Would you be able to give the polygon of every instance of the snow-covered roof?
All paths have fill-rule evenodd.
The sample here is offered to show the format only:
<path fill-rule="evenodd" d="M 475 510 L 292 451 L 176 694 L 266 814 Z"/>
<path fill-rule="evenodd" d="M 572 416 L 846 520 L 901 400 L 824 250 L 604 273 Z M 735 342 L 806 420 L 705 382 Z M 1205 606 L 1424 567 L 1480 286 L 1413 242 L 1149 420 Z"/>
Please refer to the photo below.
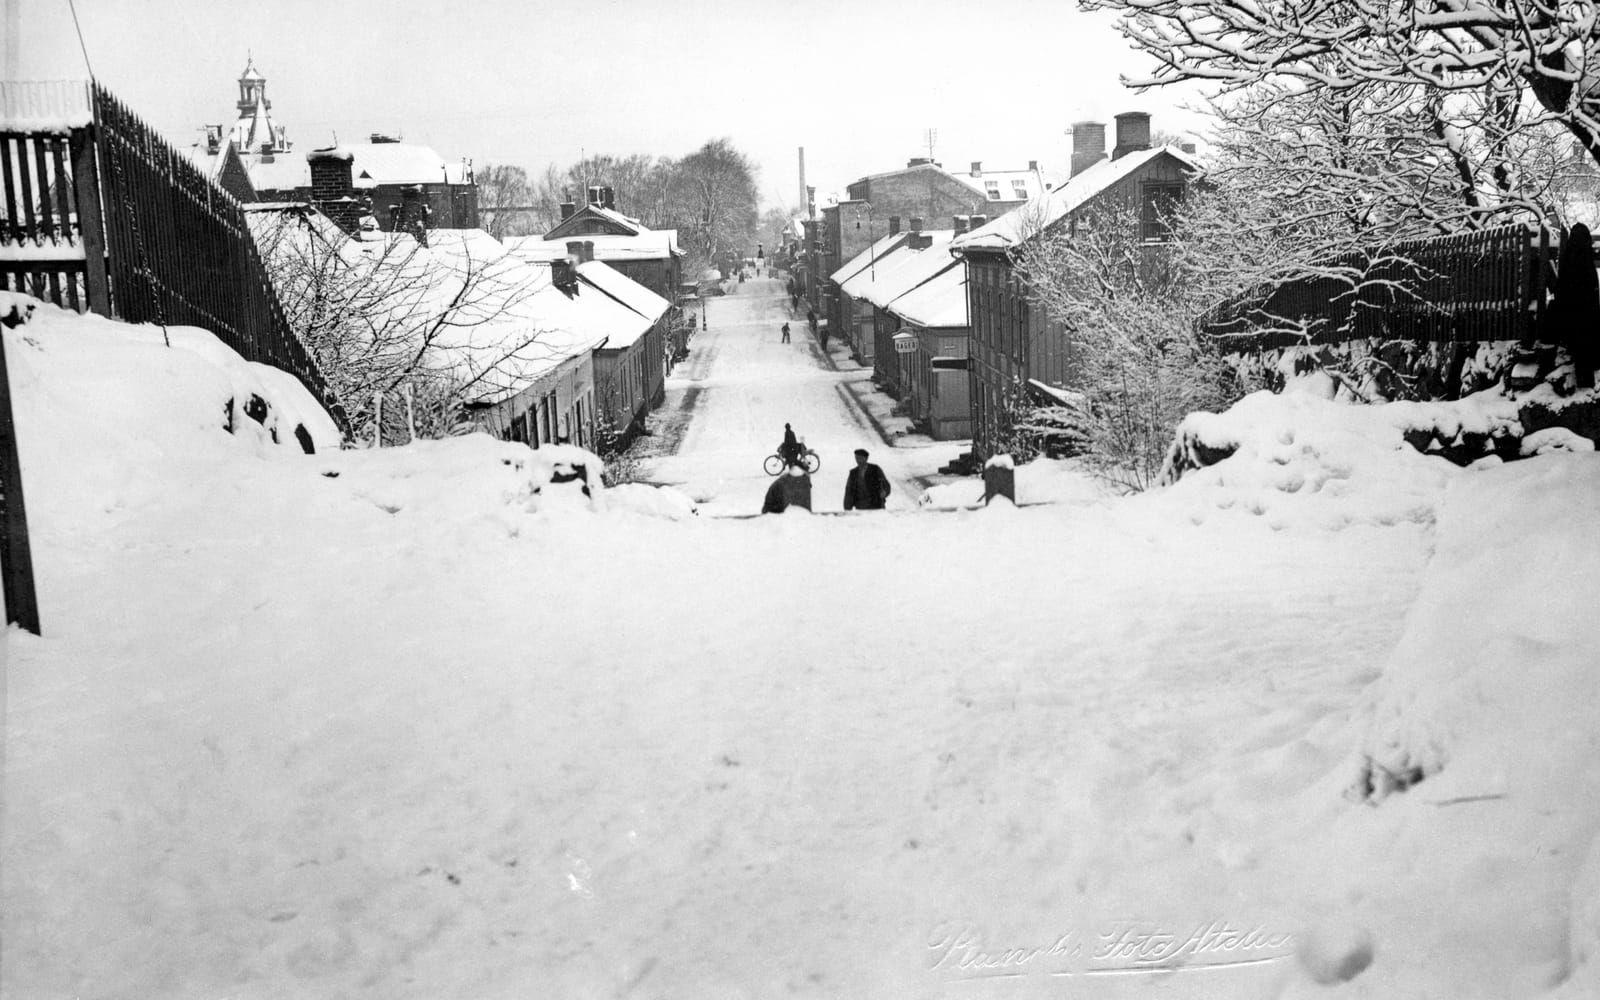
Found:
<path fill-rule="evenodd" d="M 246 216 L 259 247 L 279 265 L 291 286 L 296 272 L 304 273 L 308 262 L 323 268 L 334 260 L 341 262 L 340 279 L 387 289 L 386 305 L 419 328 L 431 326 L 431 318 L 447 317 L 427 351 L 433 363 L 454 368 L 470 385 L 467 402 L 495 403 L 517 394 L 568 360 L 586 353 L 612 336 L 635 337 L 639 314 L 601 293 L 570 298 L 552 284 L 549 269 L 525 264 L 482 230 L 436 230 L 429 232 L 430 247 L 422 247 L 406 233 L 377 233 L 361 239 L 349 237 L 314 207 L 290 204 L 275 208 L 252 207 Z M 279 291 L 292 296 L 292 286 Z"/>
<path fill-rule="evenodd" d="M 528 262 L 546 262 L 567 256 L 567 242 L 593 242 L 595 259 L 620 261 L 657 259 L 682 252 L 677 247 L 677 230 L 644 230 L 636 235 L 592 234 L 547 240 L 538 236 L 515 237 L 506 241 L 508 248 Z"/>
<path fill-rule="evenodd" d="M 967 268 L 960 259 L 950 258 L 951 266 L 937 272 L 925 281 L 891 301 L 886 308 L 911 324 L 925 328 L 964 328 L 970 326 L 967 290 Z"/>
<path fill-rule="evenodd" d="M 225 160 L 227 146 L 216 152 L 212 152 L 207 141 L 200 141 L 182 150 L 183 154 L 209 179 L 216 179 L 222 171 Z"/>
<path fill-rule="evenodd" d="M 311 182 L 309 166 L 304 153 L 283 153 L 265 157 L 259 153 L 250 153 L 241 149 L 240 156 L 253 187 L 258 191 L 285 191 L 310 187 Z"/>
<path fill-rule="evenodd" d="M 53 80 L 49 81 L 0 81 L 0 130 L 24 132 L 64 132 L 90 124 L 92 117 L 87 80 Z"/>
<path fill-rule="evenodd" d="M 337 149 L 352 155 L 352 180 L 357 188 L 389 184 L 446 183 L 467 184 L 467 169 L 464 163 L 447 161 L 429 147 L 410 143 L 342 143 Z M 241 156 L 256 190 L 286 190 L 311 186 L 311 179 L 306 154 L 278 153 L 268 159 L 241 146 Z"/>
<path fill-rule="evenodd" d="M 841 287 L 851 278 L 875 265 L 876 261 L 885 257 L 891 248 L 906 240 L 910 234 L 903 232 L 886 235 L 877 239 L 864 250 L 827 277 Z"/>
<path fill-rule="evenodd" d="M 649 329 L 672 307 L 670 302 L 601 261 L 589 261 L 578 265 L 577 272 L 581 278 L 634 313 L 643 321 L 642 326 L 629 321 L 632 331 L 631 336 L 620 333 L 606 344 L 608 348 L 626 346 Z"/>
<path fill-rule="evenodd" d="M 1015 246 L 1060 220 L 1118 182 L 1160 156 L 1171 156 L 1190 169 L 1198 169 L 1196 162 L 1176 146 L 1164 146 L 1129 153 L 1115 160 L 1101 160 L 1060 186 L 1008 212 L 955 240 L 953 249 L 1004 249 Z"/>
<path fill-rule="evenodd" d="M 842 291 L 853 298 L 865 300 L 881 308 L 889 308 L 895 300 L 947 270 L 962 267 L 961 262 L 951 257 L 949 250 L 955 234 L 953 230 L 924 231 L 917 235 L 929 237 L 929 246 L 914 250 L 909 239 L 892 247 L 864 270 L 847 279 L 840 286 Z"/>
<path fill-rule="evenodd" d="M 1008 170 L 990 170 L 985 167 L 977 177 L 968 172 L 950 171 L 953 176 L 992 201 L 1019 201 L 1034 198 L 1045 191 L 1042 174 L 1036 169 Z M 1001 194 L 999 198 L 992 197 L 996 190 Z"/>

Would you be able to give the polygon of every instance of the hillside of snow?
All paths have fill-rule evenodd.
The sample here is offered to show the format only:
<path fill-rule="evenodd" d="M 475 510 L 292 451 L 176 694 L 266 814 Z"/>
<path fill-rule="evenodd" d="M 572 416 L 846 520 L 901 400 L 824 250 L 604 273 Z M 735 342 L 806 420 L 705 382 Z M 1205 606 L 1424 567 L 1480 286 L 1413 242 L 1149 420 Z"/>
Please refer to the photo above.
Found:
<path fill-rule="evenodd" d="M 1 977 L 6 998 L 223 997 L 1258 997 L 1285 998 L 1590 997 L 1600 992 L 1600 684 L 1597 680 L 1600 457 L 1563 452 L 1470 471 L 1327 426 L 1230 457 L 1160 492 L 1115 499 L 1062 472 L 1024 476 L 1051 505 L 739 519 L 692 514 L 687 496 L 634 486 L 591 502 L 550 484 L 547 458 L 479 436 L 378 451 L 309 453 L 261 423 L 225 423 L 226 400 L 257 393 L 280 419 L 311 427 L 298 387 L 264 379 L 210 341 L 41 310 L 5 334 L 45 635 L 6 632 Z"/>

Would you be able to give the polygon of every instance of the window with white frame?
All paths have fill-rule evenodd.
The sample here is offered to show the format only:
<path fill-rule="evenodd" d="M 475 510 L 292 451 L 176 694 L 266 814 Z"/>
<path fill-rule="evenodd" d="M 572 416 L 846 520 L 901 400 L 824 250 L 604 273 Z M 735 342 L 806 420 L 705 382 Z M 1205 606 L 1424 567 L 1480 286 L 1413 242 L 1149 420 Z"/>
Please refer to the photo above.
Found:
<path fill-rule="evenodd" d="M 990 179 L 985 181 L 987 197 L 991 200 L 1001 200 L 1002 196 L 1000 188 L 999 181 Z"/>

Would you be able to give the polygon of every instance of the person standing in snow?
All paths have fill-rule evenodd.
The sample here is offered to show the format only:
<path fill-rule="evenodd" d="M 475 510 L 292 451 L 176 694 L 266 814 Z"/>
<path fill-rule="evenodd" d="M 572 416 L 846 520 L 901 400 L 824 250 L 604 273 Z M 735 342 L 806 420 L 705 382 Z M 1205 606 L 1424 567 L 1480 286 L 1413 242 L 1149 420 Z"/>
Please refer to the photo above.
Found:
<path fill-rule="evenodd" d="M 812 511 L 811 502 L 811 478 L 799 464 L 790 464 L 782 475 L 778 476 L 769 487 L 763 502 L 762 514 L 781 513 L 793 506 L 801 507 L 808 512 Z"/>
<path fill-rule="evenodd" d="M 868 461 L 869 451 L 859 447 L 855 452 L 856 466 L 848 474 L 845 488 L 844 510 L 880 510 L 885 508 L 886 501 L 891 492 L 890 484 L 880 467 Z"/>
<path fill-rule="evenodd" d="M 785 322 L 781 327 L 781 343 L 791 343 L 790 335 L 791 333 L 789 324 Z"/>

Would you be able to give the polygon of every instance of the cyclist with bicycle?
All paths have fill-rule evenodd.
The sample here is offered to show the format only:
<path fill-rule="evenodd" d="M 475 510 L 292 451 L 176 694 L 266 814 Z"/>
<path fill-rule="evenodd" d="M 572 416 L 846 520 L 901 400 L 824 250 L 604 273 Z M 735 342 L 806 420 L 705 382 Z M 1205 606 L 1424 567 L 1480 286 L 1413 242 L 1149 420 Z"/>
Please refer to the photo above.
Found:
<path fill-rule="evenodd" d="M 806 448 L 797 438 L 790 425 L 786 422 L 783 440 L 777 450 L 777 454 L 783 459 L 786 465 L 802 465 Z"/>

